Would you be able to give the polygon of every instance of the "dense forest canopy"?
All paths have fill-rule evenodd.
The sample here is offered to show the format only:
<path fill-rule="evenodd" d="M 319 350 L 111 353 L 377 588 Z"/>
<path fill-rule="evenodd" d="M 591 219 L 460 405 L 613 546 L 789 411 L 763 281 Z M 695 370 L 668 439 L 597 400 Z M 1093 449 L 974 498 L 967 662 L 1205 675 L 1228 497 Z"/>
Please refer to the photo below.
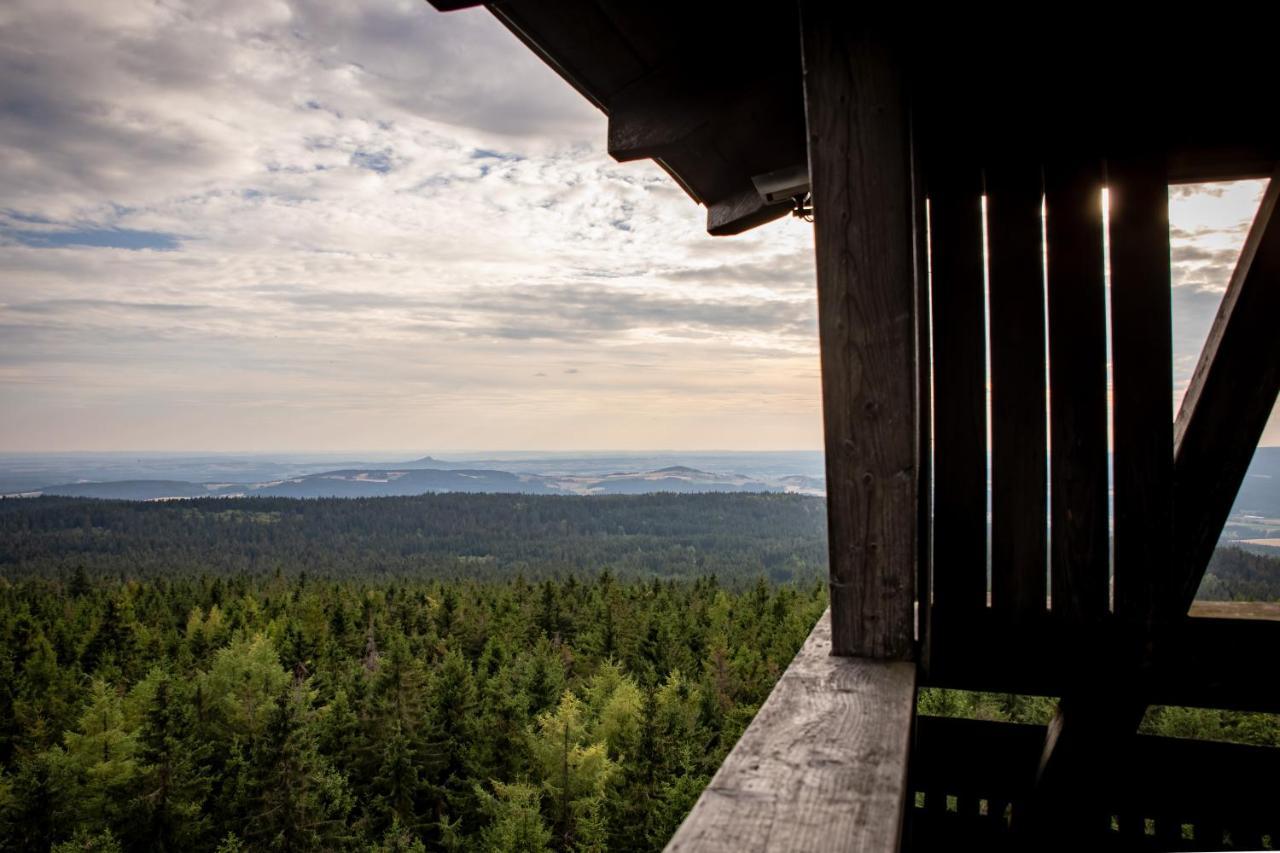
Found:
<path fill-rule="evenodd" d="M 804 639 L 826 602 L 821 585 L 769 587 L 762 581 L 731 593 L 712 580 L 621 582 L 606 571 L 589 580 L 526 582 L 313 580 L 305 578 L 158 578 L 140 581 L 28 580 L 0 583 L 0 848 L 17 850 L 103 850 L 421 850 L 660 850 Z"/>
<path fill-rule="evenodd" d="M 1220 547 L 1214 552 L 1197 595 L 1197 599 L 1213 601 L 1238 601 L 1271 602 L 1280 601 L 1280 557 L 1248 551 L 1237 547 Z"/>
<path fill-rule="evenodd" d="M 722 494 L 584 498 L 456 494 L 365 500 L 227 499 L 145 503 L 53 498 L 0 501 L 0 848 L 20 850 L 645 850 L 661 849 L 826 606 L 824 502 L 799 496 Z"/>
<path fill-rule="evenodd" d="M 49 498 L 0 501 L 0 849 L 44 851 L 448 850 L 587 851 L 661 849 L 794 655 L 825 605 L 825 509 L 822 500 L 774 493 L 601 497 L 451 494 L 362 500 L 222 499 L 145 503 Z M 1280 745 L 1280 725 L 1268 715 L 1157 707 L 1144 722 L 1144 731 Z M 1225 600 L 1280 600 L 1276 559 L 1227 548 L 1216 554 L 1201 594 Z M 1050 698 L 925 689 L 920 712 L 1044 723 L 1054 708 Z"/>
<path fill-rule="evenodd" d="M 259 498 L 137 502 L 66 498 L 0 499 L 0 576 L 55 577 L 81 567 L 92 573 L 138 578 L 194 573 L 226 575 L 306 572 L 310 577 L 344 578 L 442 577 L 509 578 L 518 572 L 533 579 L 608 568 L 624 578 L 716 576 L 726 582 L 751 581 L 763 575 L 774 582 L 809 582 L 825 577 L 827 559 L 825 502 L 820 498 L 783 494 L 708 493 L 623 496 L 536 496 L 512 494 L 450 494 L 364 499 L 317 499 Z"/>

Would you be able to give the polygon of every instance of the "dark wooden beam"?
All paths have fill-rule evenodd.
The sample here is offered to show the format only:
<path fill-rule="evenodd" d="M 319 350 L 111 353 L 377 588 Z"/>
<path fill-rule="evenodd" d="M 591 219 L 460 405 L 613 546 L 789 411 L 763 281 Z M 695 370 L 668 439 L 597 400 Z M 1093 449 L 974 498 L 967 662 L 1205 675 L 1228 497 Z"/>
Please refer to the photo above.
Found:
<path fill-rule="evenodd" d="M 1051 471 L 1051 573 L 1052 611 L 1058 618 L 1075 623 L 1096 621 L 1109 611 L 1108 453 L 1107 440 L 1105 280 L 1101 191 L 1103 186 L 1102 162 L 1075 164 L 1049 164 L 1045 170 L 1047 254 Z"/>
<path fill-rule="evenodd" d="M 1032 162 L 991 167 L 986 171 L 991 369 L 991 488 L 992 492 L 991 601 L 993 609 L 1016 621 L 1042 613 L 1046 606 L 1048 568 L 1047 551 L 1047 441 L 1043 219 L 1043 182 L 1040 167 Z"/>
<path fill-rule="evenodd" d="M 1122 670 L 1099 630 L 1110 616 L 1105 266 L 1102 198 L 1103 162 L 1088 160 L 1047 164 L 1045 179 L 1051 474 L 1051 620 L 1074 632 L 1077 643 L 1075 660 L 1061 675 L 1061 699 L 1046 734 L 1034 793 L 1028 804 L 1025 827 L 1040 849 L 1074 850 L 1104 829 L 1106 818 L 1091 790 L 1091 779 L 1119 741 L 1133 732 L 1138 720 L 1129 720 L 1133 685 L 1121 677 Z"/>
<path fill-rule="evenodd" d="M 833 654 L 895 659 L 913 658 L 913 597 L 917 552 L 918 487 L 915 232 L 909 117 L 903 67 L 890 35 L 869 26 L 855 9 L 819 2 L 801 3 L 804 80 L 813 200 L 828 494 Z"/>
<path fill-rule="evenodd" d="M 739 67 L 709 64 L 705 58 L 679 53 L 608 97 L 608 153 L 620 162 L 663 157 L 680 146 L 708 143 L 732 150 L 741 142 L 749 140 L 765 159 L 777 136 L 799 135 L 801 128 L 794 126 L 799 117 L 791 107 L 800 94 L 793 64 L 780 62 Z M 794 161 L 775 164 L 775 169 L 794 165 Z"/>
<path fill-rule="evenodd" d="M 1135 640 L 1143 647 L 1130 650 L 1144 667 L 1150 660 L 1152 630 L 1158 612 L 1172 613 L 1171 602 L 1160 600 L 1172 564 L 1173 464 L 1171 275 L 1167 171 L 1158 157 L 1114 158 L 1108 162 L 1113 394 L 1113 532 L 1115 613 L 1132 628 Z"/>
<path fill-rule="evenodd" d="M 1280 648 L 1280 617 L 1264 612 L 1260 617 L 1258 604 L 1226 602 L 1196 603 L 1192 618 L 1182 619 L 1163 636 L 1162 649 L 1145 684 L 1149 688 L 1143 700 L 1158 704 L 1219 708 L 1280 713 L 1280 679 L 1259 677 L 1259 658 L 1240 650 Z M 989 610 L 967 624 L 965 633 L 950 637 L 956 648 L 946 667 L 932 667 L 923 675 L 922 686 L 1058 697 L 1077 668 L 1082 649 L 1079 632 L 1046 616 L 1011 627 L 1003 615 Z M 1116 617 L 1090 628 L 1102 649 L 1120 648 L 1132 631 Z M 1144 706 L 1140 706 L 1133 719 L 1140 719 Z"/>
<path fill-rule="evenodd" d="M 707 205 L 707 231 L 714 236 L 728 236 L 737 234 L 787 215 L 791 209 L 789 204 L 765 204 L 753 185 L 748 185 L 739 192 Z"/>
<path fill-rule="evenodd" d="M 673 147 L 687 142 L 690 137 L 713 122 L 719 113 L 748 93 L 749 89 L 708 79 L 706 70 L 684 62 L 671 62 L 635 81 L 610 98 L 608 104 L 608 152 L 615 159 L 624 162 L 664 156 Z"/>
<path fill-rule="evenodd" d="M 933 418 L 936 431 L 933 448 L 934 504 L 933 620 L 942 632 L 958 629 L 971 614 L 987 607 L 987 457 L 985 312 L 982 192 L 982 173 L 972 164 L 939 164 L 935 159 L 928 164 L 928 188 L 930 207 L 931 285 L 933 332 Z"/>
<path fill-rule="evenodd" d="M 1099 771 L 1093 785 L 1109 819 L 1075 850 L 1219 850 L 1227 847 L 1211 830 L 1220 826 L 1232 832 L 1232 849 L 1261 849 L 1263 834 L 1280 835 L 1280 813 L 1274 808 L 1274 788 L 1256 780 L 1273 778 L 1280 770 L 1280 750 L 1268 747 L 1142 735 L 1134 738 Z M 918 719 L 912 762 L 913 791 L 957 795 L 960 807 L 951 812 L 945 802 L 927 801 L 912 813 L 912 849 L 934 850 L 955 847 L 958 839 L 982 839 L 975 846 L 983 850 L 1043 850 L 1032 839 L 1018 838 L 1003 821 L 1003 803 L 1011 803 L 1015 831 L 1033 784 L 1037 746 L 1045 739 L 1044 727 L 977 720 L 925 716 Z M 1194 825 L 1194 839 L 1182 837 L 1182 824 Z M 1145 835 L 1145 820 L 1155 820 L 1155 837 Z M 989 801 L 985 817 L 978 814 L 977 798 Z M 1109 823 L 1112 815 L 1118 818 L 1116 830 Z"/>
<path fill-rule="evenodd" d="M 645 74 L 646 65 L 601 9 L 591 0 L 558 0 L 554 3 L 544 3 L 539 0 L 505 0 L 489 6 L 489 11 L 523 43 L 593 105 L 604 110 L 608 97 Z"/>
<path fill-rule="evenodd" d="M 913 117 L 911 130 L 912 168 L 912 196 L 915 250 L 917 383 L 917 457 L 918 475 L 917 504 L 916 633 L 921 671 L 927 671 L 930 665 L 930 624 L 932 608 L 931 594 L 933 565 L 932 556 L 932 536 L 933 510 L 931 482 L 933 477 L 932 370 L 932 331 L 929 308 L 930 299 L 927 189 L 918 138 L 921 129 Z"/>
<path fill-rule="evenodd" d="M 1266 140 L 1275 137 L 1273 133 L 1255 135 L 1255 144 L 1249 145 L 1227 142 L 1221 144 L 1192 147 L 1174 145 L 1165 158 L 1170 184 L 1196 183 L 1268 178 L 1275 170 L 1280 159 L 1280 145 Z"/>
<path fill-rule="evenodd" d="M 1174 517 L 1176 565 L 1175 594 L 1179 613 L 1185 613 L 1194 597 L 1280 390 L 1280 347 L 1276 322 L 1280 315 L 1280 217 L 1276 210 L 1280 192 L 1279 172 L 1271 178 L 1191 380 L 1175 424 Z"/>

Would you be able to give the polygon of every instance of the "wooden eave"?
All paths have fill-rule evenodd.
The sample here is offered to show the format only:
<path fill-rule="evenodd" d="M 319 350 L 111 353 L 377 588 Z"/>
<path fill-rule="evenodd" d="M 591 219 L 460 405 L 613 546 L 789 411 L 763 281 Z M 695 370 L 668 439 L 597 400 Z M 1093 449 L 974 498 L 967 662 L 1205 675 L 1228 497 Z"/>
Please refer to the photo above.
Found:
<path fill-rule="evenodd" d="M 608 149 L 618 161 L 653 159 L 694 201 L 708 207 L 708 230 L 714 234 L 733 234 L 786 215 L 789 205 L 762 205 L 750 177 L 807 162 L 796 9 L 790 4 L 665 3 L 641 4 L 605 0 L 519 1 L 487 4 L 489 11 L 556 72 L 609 118 Z M 441 11 L 477 4 L 432 2 Z"/>
<path fill-rule="evenodd" d="M 1066 152 L 1083 156 L 1129 156 L 1135 153 L 1163 157 L 1171 182 L 1193 182 L 1270 176 L 1280 158 L 1277 113 L 1256 102 L 1256 85 L 1270 73 L 1265 28 L 1235 28 L 1218 38 L 1210 21 L 1197 33 L 1180 24 L 1093 19 L 1046 21 L 1021 33 L 974 18 L 954 21 L 934 19 L 901 29 L 907 34 L 916 139 L 926 158 L 969 159 L 984 167 L 1020 160 L 1044 161 Z M 503 0 L 483 5 L 539 57 L 609 118 L 608 149 L 617 160 L 653 159 L 696 202 L 708 208 L 708 232 L 718 235 L 735 234 L 785 215 L 789 204 L 764 205 L 755 191 L 751 177 L 808 162 L 796 3 L 779 0 L 757 3 L 629 3 L 622 0 Z M 470 1 L 430 0 L 441 12 L 481 5 Z"/>

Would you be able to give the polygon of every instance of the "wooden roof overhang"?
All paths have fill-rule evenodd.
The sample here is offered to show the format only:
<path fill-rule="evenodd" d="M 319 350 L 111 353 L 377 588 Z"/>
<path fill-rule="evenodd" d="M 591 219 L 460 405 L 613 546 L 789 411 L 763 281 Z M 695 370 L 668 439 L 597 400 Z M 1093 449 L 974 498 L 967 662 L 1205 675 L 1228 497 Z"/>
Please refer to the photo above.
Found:
<path fill-rule="evenodd" d="M 1055 151 L 1164 152 L 1172 183 L 1269 176 L 1280 159 L 1276 111 L 1257 101 L 1254 82 L 1274 73 L 1266 27 L 1243 31 L 1232 22 L 1191 24 L 1175 21 L 1045 18 L 1019 32 L 1003 17 L 903 22 L 918 139 L 928 148 L 945 148 L 949 159 L 964 151 L 984 162 L 1052 156 Z M 790 206 L 762 203 L 751 178 L 808 162 L 797 3 L 784 1 L 629 2 L 625 0 L 504 0 L 482 5 L 608 118 L 608 151 L 618 161 L 653 159 L 707 212 L 707 230 L 714 235 L 732 235 L 787 215 Z M 430 0 L 438 10 L 455 10 L 482 3 Z"/>
<path fill-rule="evenodd" d="M 504 0 L 487 8 L 609 117 L 609 151 L 619 160 L 654 158 L 707 212 L 711 234 L 734 234 L 787 214 L 790 205 L 762 203 L 753 176 L 806 165 L 812 190 L 831 552 L 830 609 L 669 845 L 669 850 L 893 850 L 902 843 L 912 733 L 933 749 L 910 759 L 917 780 L 933 780 L 947 750 L 939 733 L 969 729 L 914 720 L 917 684 L 1061 697 L 1047 731 L 971 731 L 976 739 L 1029 753 L 1006 767 L 1025 784 L 1000 789 L 1013 817 L 985 824 L 1016 849 L 1087 849 L 1120 833 L 1140 836 L 1153 804 L 1099 771 L 1123 755 L 1170 756 L 1173 746 L 1133 737 L 1147 705 L 1156 702 L 1280 711 L 1280 684 L 1260 672 L 1257 659 L 1280 648 L 1280 622 L 1188 618 L 1190 604 L 1280 388 L 1280 171 L 1280 112 L 1271 109 L 1273 38 L 1267 27 L 1229 27 L 1074 14 L 1011 31 L 1008 20 L 880 19 L 862 6 L 818 0 L 760 3 L 625 3 L 620 0 Z M 1272 177 L 1175 422 L 1169 415 L 1172 366 L 1168 189 L 1170 183 Z M 1257 838 L 1280 827 L 1242 794 L 1230 808 L 1192 818 L 1220 835 L 1224 821 Z M 1206 750 L 1197 776 L 1232 773 L 1235 761 L 1280 765 L 1271 755 Z M 1169 849 L 1193 805 L 1159 813 L 1157 836 L 1142 849 Z M 991 797 L 965 758 L 946 771 L 971 799 Z M 973 826 L 937 808 L 937 827 Z M 1185 803 L 1213 800 L 1207 789 Z"/>

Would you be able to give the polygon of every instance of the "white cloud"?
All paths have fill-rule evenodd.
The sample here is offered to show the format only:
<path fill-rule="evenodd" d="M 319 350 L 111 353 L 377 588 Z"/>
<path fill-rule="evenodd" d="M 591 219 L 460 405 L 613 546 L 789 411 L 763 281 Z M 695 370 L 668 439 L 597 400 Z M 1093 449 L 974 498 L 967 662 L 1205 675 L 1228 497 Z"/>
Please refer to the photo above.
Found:
<path fill-rule="evenodd" d="M 605 120 L 484 11 L 438 14 L 419 0 L 69 3 L 64 0 L 11 0 L 0 11 L 0 330 L 1 449 L 216 449 L 734 447 L 818 447 L 821 436 L 810 230 L 790 220 L 730 240 L 706 237 L 702 214 L 653 163 L 614 164 L 603 151 Z M 1183 388 L 1258 198 L 1258 182 L 1174 191 L 1176 378 Z"/>
<path fill-rule="evenodd" d="M 0 394 L 9 413 L 0 438 L 3 448 L 265 448 L 422 447 L 817 446 L 821 438 L 808 229 L 787 223 L 735 241 L 714 241 L 703 233 L 702 213 L 651 163 L 618 166 L 603 153 L 604 119 L 484 12 L 440 15 L 416 0 L 308 3 L 11 3 L 0 14 L 0 71 L 7 81 L 0 114 L 0 335 Z M 110 247 L 174 243 L 175 252 Z"/>

